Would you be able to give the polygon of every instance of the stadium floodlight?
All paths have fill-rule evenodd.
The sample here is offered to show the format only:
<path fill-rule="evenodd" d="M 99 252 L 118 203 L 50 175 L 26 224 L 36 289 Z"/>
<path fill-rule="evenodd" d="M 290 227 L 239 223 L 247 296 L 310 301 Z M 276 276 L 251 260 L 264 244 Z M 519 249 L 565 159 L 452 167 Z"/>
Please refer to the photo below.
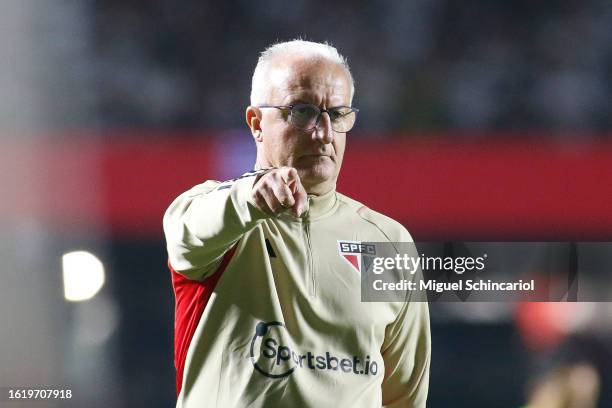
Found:
<path fill-rule="evenodd" d="M 85 251 L 75 251 L 66 253 L 62 257 L 64 292 L 65 300 L 74 302 L 83 301 L 90 299 L 97 294 L 104 284 L 105 278 L 105 273 L 103 264 L 96 256 L 89 252 Z"/>

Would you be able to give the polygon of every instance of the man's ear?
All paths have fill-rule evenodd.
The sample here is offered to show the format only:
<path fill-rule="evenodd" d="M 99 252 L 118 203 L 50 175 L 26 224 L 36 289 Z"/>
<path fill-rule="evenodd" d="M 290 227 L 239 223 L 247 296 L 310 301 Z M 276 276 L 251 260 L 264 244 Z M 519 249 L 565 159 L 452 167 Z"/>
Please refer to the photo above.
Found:
<path fill-rule="evenodd" d="M 261 125 L 261 111 L 257 108 L 252 106 L 248 106 L 246 110 L 245 118 L 248 125 L 254 138 L 257 142 L 261 142 L 263 139 Z"/>

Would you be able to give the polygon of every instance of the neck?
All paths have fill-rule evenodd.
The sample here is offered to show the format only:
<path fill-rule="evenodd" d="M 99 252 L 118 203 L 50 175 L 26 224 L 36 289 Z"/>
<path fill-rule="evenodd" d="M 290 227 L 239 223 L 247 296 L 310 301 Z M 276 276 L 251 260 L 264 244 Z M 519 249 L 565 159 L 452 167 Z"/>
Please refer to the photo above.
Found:
<path fill-rule="evenodd" d="M 335 189 L 335 183 L 329 182 L 325 182 L 311 185 L 303 183 L 305 189 L 308 195 L 320 196 L 325 194 Z"/>

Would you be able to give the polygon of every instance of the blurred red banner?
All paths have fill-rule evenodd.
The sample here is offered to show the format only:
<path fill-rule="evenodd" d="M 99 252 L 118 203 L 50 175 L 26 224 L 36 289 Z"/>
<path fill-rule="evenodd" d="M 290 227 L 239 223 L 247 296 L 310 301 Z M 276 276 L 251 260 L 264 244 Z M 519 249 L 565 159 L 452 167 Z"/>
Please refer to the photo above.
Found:
<path fill-rule="evenodd" d="M 397 137 L 350 139 L 337 190 L 402 222 L 417 240 L 612 240 L 612 141 L 585 142 L 579 137 L 571 138 L 572 142 L 540 137 L 501 138 L 497 137 L 467 138 L 451 134 L 444 137 L 415 138 Z M 94 222 L 107 228 L 113 233 L 162 238 L 162 215 L 174 197 L 192 186 L 210 178 L 218 179 L 228 172 L 223 168 L 227 150 L 231 145 L 209 135 L 129 135 L 125 137 L 113 137 L 92 141 L 70 138 L 40 143 L 4 143 L 0 158 L 4 168 L 2 215 L 9 218 L 35 216 L 60 228 L 86 228 Z M 236 168 L 236 176 L 249 168 Z"/>

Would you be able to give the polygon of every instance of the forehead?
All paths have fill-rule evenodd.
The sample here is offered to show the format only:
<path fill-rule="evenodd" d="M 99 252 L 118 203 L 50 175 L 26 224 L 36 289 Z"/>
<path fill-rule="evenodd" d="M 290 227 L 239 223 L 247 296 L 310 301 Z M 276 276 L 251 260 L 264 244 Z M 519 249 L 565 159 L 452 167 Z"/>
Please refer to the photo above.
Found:
<path fill-rule="evenodd" d="M 313 58 L 287 58 L 272 62 L 268 72 L 269 91 L 272 103 L 288 103 L 292 100 L 299 100 L 316 104 L 325 103 L 332 105 L 349 105 L 351 98 L 351 82 L 348 72 L 342 65 L 323 59 L 314 59 Z"/>

